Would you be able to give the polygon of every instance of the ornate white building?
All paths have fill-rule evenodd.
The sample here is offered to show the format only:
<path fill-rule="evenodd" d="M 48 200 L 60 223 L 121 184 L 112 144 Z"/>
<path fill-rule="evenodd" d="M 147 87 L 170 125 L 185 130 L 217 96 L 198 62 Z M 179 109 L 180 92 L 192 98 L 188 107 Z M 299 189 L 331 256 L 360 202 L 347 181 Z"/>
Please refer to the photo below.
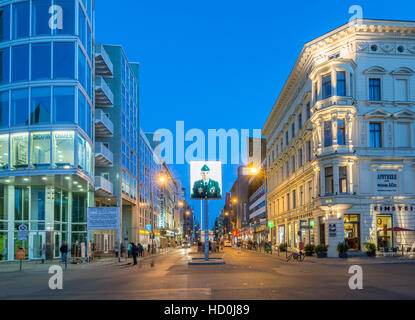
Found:
<path fill-rule="evenodd" d="M 300 243 L 329 244 L 328 256 L 337 256 L 337 243 L 345 241 L 351 248 L 350 253 L 362 253 L 365 242 L 373 242 L 379 249 L 414 245 L 415 232 L 395 232 L 386 230 L 395 227 L 415 229 L 415 22 L 362 19 L 342 26 L 308 43 L 304 47 L 261 132 L 267 138 L 267 200 L 269 220 L 274 220 L 274 238 L 277 243 L 287 242 L 290 248 L 300 248 Z"/>

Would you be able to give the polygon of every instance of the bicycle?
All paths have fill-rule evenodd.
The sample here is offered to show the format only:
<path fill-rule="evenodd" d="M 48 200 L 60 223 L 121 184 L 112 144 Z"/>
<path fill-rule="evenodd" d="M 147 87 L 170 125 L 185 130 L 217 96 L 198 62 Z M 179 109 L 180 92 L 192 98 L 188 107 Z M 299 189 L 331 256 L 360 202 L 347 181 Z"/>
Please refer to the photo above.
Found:
<path fill-rule="evenodd" d="M 296 262 L 300 262 L 304 261 L 305 255 L 301 250 L 299 253 L 294 252 L 290 254 L 287 258 L 287 262 L 292 259 L 294 259 L 298 261 Z"/>

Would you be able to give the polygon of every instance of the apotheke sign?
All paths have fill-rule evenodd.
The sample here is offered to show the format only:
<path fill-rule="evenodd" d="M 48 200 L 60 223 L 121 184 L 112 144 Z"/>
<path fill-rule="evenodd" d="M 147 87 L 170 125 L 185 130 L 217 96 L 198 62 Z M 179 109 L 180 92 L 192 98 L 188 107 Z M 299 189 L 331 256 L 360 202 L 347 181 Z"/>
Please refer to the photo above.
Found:
<path fill-rule="evenodd" d="M 378 171 L 376 174 L 376 191 L 379 193 L 396 193 L 397 191 L 397 172 L 395 171 Z"/>

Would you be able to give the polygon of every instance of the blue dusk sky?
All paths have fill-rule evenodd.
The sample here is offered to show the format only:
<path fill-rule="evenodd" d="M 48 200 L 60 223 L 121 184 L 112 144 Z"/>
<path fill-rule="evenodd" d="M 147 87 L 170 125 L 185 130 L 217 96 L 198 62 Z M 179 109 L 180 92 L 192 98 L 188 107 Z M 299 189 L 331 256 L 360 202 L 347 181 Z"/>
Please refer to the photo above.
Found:
<path fill-rule="evenodd" d="M 305 43 L 348 22 L 351 16 L 348 12 L 351 5 L 360 5 L 363 10 L 363 18 L 403 20 L 415 20 L 415 0 L 396 1 L 377 0 L 353 1 L 339 0 L 335 1 L 217 0 L 204 1 L 196 0 L 156 0 L 152 1 L 136 0 L 113 1 L 109 0 L 97 0 L 96 5 L 96 42 L 122 45 L 130 62 L 140 62 L 140 126 L 147 133 L 166 127 L 175 134 L 176 121 L 184 121 L 185 131 L 194 128 L 202 129 L 207 136 L 207 129 L 261 129 L 265 122 L 301 50 Z M 236 165 L 223 165 L 223 192 L 229 191 L 236 177 Z M 189 165 L 171 165 L 172 173 L 183 182 L 189 198 Z M 225 200 L 210 201 L 210 228 Z M 195 216 L 200 222 L 200 201 L 189 201 L 195 208 Z"/>

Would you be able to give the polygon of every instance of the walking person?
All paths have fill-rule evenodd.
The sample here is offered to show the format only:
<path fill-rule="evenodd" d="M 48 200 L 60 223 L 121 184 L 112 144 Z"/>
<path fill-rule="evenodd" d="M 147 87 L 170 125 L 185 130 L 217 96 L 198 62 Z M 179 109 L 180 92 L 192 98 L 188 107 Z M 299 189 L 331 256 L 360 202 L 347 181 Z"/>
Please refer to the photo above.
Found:
<path fill-rule="evenodd" d="M 149 242 L 147 247 L 148 249 L 148 253 L 150 256 L 151 251 L 150 253 L 151 247 L 150 243 Z"/>
<path fill-rule="evenodd" d="M 130 258 L 132 254 L 133 243 L 131 242 L 129 242 L 128 247 L 128 258 Z"/>
<path fill-rule="evenodd" d="M 65 264 L 65 269 L 67 266 L 67 260 L 68 246 L 66 241 L 64 241 L 60 248 L 61 255 L 62 259 L 62 264 Z"/>
<path fill-rule="evenodd" d="M 141 257 L 142 259 L 143 255 L 143 250 L 144 252 L 143 247 L 140 242 L 138 245 L 138 251 L 139 257 Z"/>
<path fill-rule="evenodd" d="M 239 254 L 241 251 L 241 243 L 239 240 L 237 243 L 237 248 Z"/>
<path fill-rule="evenodd" d="M 133 264 L 136 265 L 137 263 L 137 258 L 138 252 L 137 247 L 132 241 L 131 246 L 131 255 L 133 259 Z"/>

